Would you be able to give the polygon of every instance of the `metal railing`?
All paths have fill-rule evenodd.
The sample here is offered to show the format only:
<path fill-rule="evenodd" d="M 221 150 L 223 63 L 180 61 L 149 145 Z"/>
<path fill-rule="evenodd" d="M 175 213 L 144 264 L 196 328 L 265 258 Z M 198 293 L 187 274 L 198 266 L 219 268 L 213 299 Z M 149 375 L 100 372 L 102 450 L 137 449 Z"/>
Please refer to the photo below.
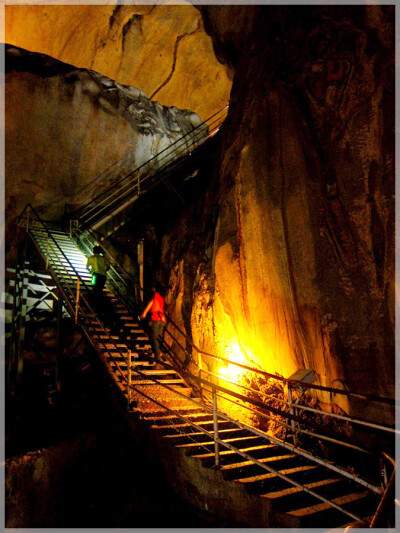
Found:
<path fill-rule="evenodd" d="M 262 401 L 269 395 L 243 385 L 232 382 L 227 378 L 204 368 L 205 359 L 209 359 L 234 366 L 267 379 L 271 378 L 285 384 L 289 390 L 299 388 L 327 392 L 331 394 L 339 394 L 357 399 L 377 402 L 394 407 L 394 400 L 358 392 L 332 388 L 290 379 L 226 359 L 199 349 L 174 321 L 168 316 L 165 334 L 173 344 L 173 350 L 164 337 L 161 342 L 162 348 L 187 382 L 198 391 L 204 403 L 189 399 L 199 406 L 206 407 L 213 414 L 214 424 L 213 438 L 216 464 L 219 465 L 219 446 L 232 447 L 218 437 L 218 418 L 226 419 L 256 435 L 262 436 L 296 454 L 336 472 L 352 480 L 377 494 L 382 494 L 386 486 L 384 478 L 379 486 L 356 475 L 343 468 L 304 450 L 298 445 L 296 437 L 302 434 L 337 445 L 371 458 L 376 478 L 381 472 L 382 454 L 343 439 L 342 435 L 327 431 L 323 433 L 318 425 L 309 420 L 307 428 L 301 425 L 304 421 L 298 414 L 291 413 L 289 400 L 274 397 L 275 401 L 281 402 L 283 408 L 277 409 Z M 241 407 L 260 417 L 271 419 L 293 434 L 294 444 L 289 444 L 284 440 L 272 437 L 252 427 L 230 417 L 218 408 L 218 398 L 228 401 L 241 402 Z M 349 423 L 387 433 L 399 433 L 394 428 L 353 417 L 330 412 L 296 403 L 296 413 L 301 410 L 324 416 L 331 417 L 343 423 Z M 115 271 L 123 271 L 123 275 L 118 273 L 119 279 L 124 279 L 123 283 L 131 287 L 138 284 L 129 275 L 115 263 Z M 242 389 L 244 394 L 240 394 L 220 385 L 221 381 Z M 187 364 L 190 359 L 198 371 L 194 374 L 188 371 Z M 211 437 L 211 433 L 195 423 L 190 422 L 200 431 Z M 261 399 L 257 401 L 245 395 L 247 393 L 257 394 Z M 113 262 L 112 255 L 104 248 L 109 260 Z M 88 250 L 96 240 L 92 235 Z M 175 390 L 161 383 L 162 386 L 178 394 Z M 193 359 L 193 352 L 197 353 L 197 364 Z M 135 388 L 129 379 L 128 388 Z M 347 514 L 353 518 L 360 520 L 356 515 Z M 138 311 L 137 301 L 133 312 Z M 187 420 L 176 412 L 177 417 Z M 124 303 L 130 308 L 130 301 Z M 146 378 L 158 382 L 156 378 Z M 314 493 L 305 488 L 306 492 Z M 238 449 L 237 453 L 244 455 Z M 257 465 L 256 460 L 250 459 Z M 181 357 L 177 356 L 180 350 Z M 336 504 L 331 506 L 337 508 Z"/>
<path fill-rule="evenodd" d="M 133 157 L 131 152 L 110 168 L 109 174 L 105 172 L 101 174 L 94 181 L 87 185 L 76 194 L 88 196 L 90 187 L 99 186 L 106 180 L 115 180 L 112 184 L 104 189 L 88 202 L 70 215 L 71 219 L 76 221 L 76 225 L 82 228 L 98 227 L 131 204 L 141 195 L 150 190 L 191 156 L 194 150 L 200 147 L 218 131 L 227 114 L 228 105 L 208 119 L 209 125 L 202 123 L 175 141 L 143 164 L 132 170 L 129 166 Z M 121 172 L 125 175 L 121 178 L 115 178 L 115 174 Z M 129 168 L 128 169 L 124 174 L 121 169 Z"/>
<path fill-rule="evenodd" d="M 219 392 L 230 393 L 231 392 L 203 379 L 202 384 L 209 386 L 212 391 L 212 404 L 208 405 L 193 398 L 188 398 L 178 391 L 162 383 L 158 379 L 147 376 L 146 378 L 157 383 L 174 394 L 183 398 L 204 411 L 208 412 L 213 419 L 213 432 L 209 431 L 178 411 L 164 405 L 153 397 L 131 384 L 131 388 L 183 422 L 189 425 L 210 438 L 212 449 L 206 444 L 199 442 L 199 447 L 205 448 L 210 454 L 215 456 L 215 466 L 220 468 L 221 447 L 226 448 L 255 465 L 307 493 L 363 525 L 368 526 L 367 522 L 361 517 L 311 489 L 304 484 L 300 483 L 267 464 L 261 462 L 244 451 L 219 437 L 219 420 L 224 420 L 254 435 L 269 441 L 273 444 L 285 448 L 289 451 L 319 465 L 334 471 L 379 495 L 387 494 L 382 487 L 373 484 L 343 469 L 332 464 L 328 461 L 319 458 L 296 446 L 286 443 L 281 440 L 229 416 L 218 408 Z M 247 398 L 242 398 L 249 403 L 255 403 Z M 191 375 L 194 380 L 196 376 Z M 188 376 L 183 374 L 185 378 Z"/>
<path fill-rule="evenodd" d="M 351 398 L 381 403 L 386 405 L 395 406 L 395 400 L 355 391 L 349 391 L 308 383 L 287 378 L 236 362 L 230 360 L 202 350 L 195 345 L 190 337 L 174 322 L 167 312 L 167 326 L 164 331 L 174 344 L 175 352 L 178 347 L 186 360 L 190 360 L 198 369 L 198 374 L 200 378 L 202 373 L 222 381 L 229 382 L 226 377 L 214 373 L 204 368 L 204 361 L 208 359 L 236 367 L 267 379 L 271 378 L 281 382 L 292 389 L 299 388 L 324 392 L 345 396 Z M 111 265 L 111 269 L 115 281 L 114 285 L 119 295 L 135 315 L 140 311 L 140 303 L 137 298 L 131 296 L 142 292 L 143 290 L 127 271 L 121 267 L 107 247 L 103 246 L 103 250 Z M 395 428 L 344 415 L 325 411 L 297 403 L 295 409 L 315 413 L 336 419 L 341 421 L 348 422 L 394 434 L 400 434 Z M 77 243 L 85 246 L 85 252 L 89 255 L 97 239 L 90 231 L 86 231 L 86 240 Z M 260 392 L 236 383 L 230 382 L 232 384 L 253 393 L 260 394 Z M 174 361 L 184 370 L 187 365 L 175 356 Z M 128 297 L 123 294 L 117 285 L 122 283 L 126 288 Z M 170 351 L 170 347 L 164 340 L 163 346 L 166 351 Z M 198 362 L 193 361 L 193 352 L 197 352 Z M 302 432 L 301 428 L 297 430 Z"/>
<path fill-rule="evenodd" d="M 96 334 L 96 343 L 101 346 L 113 345 L 113 351 L 125 360 L 127 355 L 120 350 L 118 343 L 113 340 L 109 330 L 98 316 L 90 300 L 91 289 L 89 284 L 84 280 L 79 272 L 56 241 L 50 231 L 47 224 L 40 217 L 31 204 L 27 204 L 19 218 L 19 223 L 25 219 L 24 224 L 27 234 L 31 237 L 61 293 L 69 313 L 75 319 L 75 323 L 79 324 L 85 336 L 93 346 L 94 330 L 100 330 L 104 339 L 101 340 L 100 335 Z M 39 247 L 32 230 L 41 230 L 46 235 L 47 241 L 46 252 L 44 253 Z M 65 273 L 65 267 L 61 265 L 53 265 L 51 259 L 54 254 L 57 256 L 61 256 L 63 260 L 74 273 L 75 279 L 69 274 Z M 110 353 L 119 371 L 123 373 L 115 356 Z"/>
<path fill-rule="evenodd" d="M 355 398 L 393 405 L 394 400 L 356 392 L 324 387 L 288 379 L 217 356 L 199 349 L 185 333 L 170 319 L 165 333 L 174 341 L 175 359 L 181 359 L 175 351 L 178 346 L 187 357 L 192 357 L 192 352 L 196 351 L 201 365 L 195 364 L 197 375 L 191 372 L 182 364 L 179 372 L 187 382 L 197 383 L 202 395 L 202 401 L 190 398 L 154 377 L 146 375 L 136 368 L 135 373 L 162 386 L 178 397 L 182 397 L 213 416 L 213 432 L 208 431 L 178 412 L 161 404 L 142 390 L 137 388 L 131 378 L 130 354 L 120 350 L 107 331 L 90 302 L 87 284 L 55 240 L 50 231 L 29 203 L 21 216 L 27 214 L 25 226 L 35 242 L 32 230 L 40 228 L 47 237 L 47 256 L 38 248 L 61 292 L 71 315 L 75 316 L 90 343 L 95 347 L 114 345 L 113 351 L 126 363 L 129 372 L 125 371 L 114 356 L 110 354 L 121 380 L 126 384 L 126 393 L 129 407 L 131 390 L 136 391 L 162 407 L 209 437 L 212 442 L 212 453 L 215 457 L 215 466 L 220 466 L 221 447 L 231 450 L 266 471 L 275 475 L 348 516 L 366 525 L 365 520 L 277 470 L 265 464 L 221 438 L 219 434 L 219 420 L 225 420 L 247 431 L 308 460 L 340 474 L 387 500 L 389 491 L 393 484 L 394 463 L 392 463 L 389 484 L 386 468 L 381 483 L 376 483 L 381 472 L 382 460 L 392 462 L 391 458 L 342 440 L 332 435 L 314 432 L 301 426 L 302 418 L 290 412 L 287 401 L 281 401 L 286 408 L 278 409 L 264 402 L 234 391 L 221 385 L 221 381 L 233 384 L 226 378 L 205 369 L 201 363 L 206 358 L 236 366 L 240 369 L 280 381 L 290 387 L 300 387 L 350 396 Z M 303 449 L 297 444 L 291 444 L 232 417 L 222 411 L 217 402 L 228 400 L 261 417 L 271 418 L 269 414 L 275 415 L 274 420 L 287 429 L 294 429 L 286 422 L 295 421 L 297 432 L 327 440 L 369 456 L 373 461 L 371 479 L 366 479 Z M 332 417 L 347 423 L 352 423 L 387 433 L 400 433 L 393 428 L 347 416 L 330 413 L 306 406 L 297 404 L 297 408 Z M 74 272 L 77 281 L 69 279 L 62 281 L 63 269 L 54 265 L 47 259 L 53 254 L 60 256 Z M 114 263 L 114 269 L 119 282 L 127 286 L 136 284 L 125 271 L 123 275 Z M 104 341 L 93 333 L 93 319 L 103 333 Z M 235 383 L 235 387 L 241 387 L 246 392 L 257 393 L 259 397 L 261 392 Z M 163 345 L 167 353 L 171 348 L 164 340 Z M 377 516 L 381 515 L 380 507 L 376 512 Z"/>

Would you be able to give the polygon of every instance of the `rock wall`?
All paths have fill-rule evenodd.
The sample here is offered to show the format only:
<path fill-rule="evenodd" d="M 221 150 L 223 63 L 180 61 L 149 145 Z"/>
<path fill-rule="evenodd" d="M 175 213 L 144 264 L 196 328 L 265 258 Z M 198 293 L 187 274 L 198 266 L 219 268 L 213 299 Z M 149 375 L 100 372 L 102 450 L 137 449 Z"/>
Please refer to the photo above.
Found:
<path fill-rule="evenodd" d="M 207 207 L 194 207 L 173 231 L 180 232 L 186 245 L 175 244 L 171 253 L 171 236 L 164 239 L 164 268 L 170 270 L 171 302 L 176 320 L 187 327 L 200 347 L 242 361 L 250 361 L 268 371 L 282 373 L 286 378 L 298 368 L 314 368 L 321 385 L 394 397 L 394 83 L 393 8 L 384 6 L 286 7 L 201 6 L 206 30 L 211 34 L 217 55 L 234 73 L 229 113 L 223 128 L 220 162 L 214 157 L 214 196 L 205 194 L 199 203 Z M 354 414 L 393 421 L 391 412 L 383 414 L 380 406 L 373 404 L 356 407 L 337 394 L 332 400 Z M 207 215 L 215 220 L 202 245 L 195 245 L 206 225 Z M 195 212 L 195 227 L 188 227 Z"/>
<path fill-rule="evenodd" d="M 193 110 L 205 120 L 228 103 L 231 84 L 224 67 L 217 60 L 214 54 L 211 39 L 204 31 L 201 14 L 189 3 L 175 6 L 159 5 L 8 5 L 5 9 L 5 32 L 6 42 L 35 52 L 43 53 L 78 67 L 97 71 L 121 84 L 132 85 L 141 89 L 151 100 L 155 99 L 163 105 Z"/>
<path fill-rule="evenodd" d="M 5 94 L 6 116 L 6 202 L 9 222 L 29 202 L 50 220 L 59 219 L 67 205 L 72 209 L 86 202 L 105 184 L 105 180 L 118 178 L 114 171 L 110 176 L 106 175 L 92 187 L 82 188 L 92 182 L 102 172 L 128 154 L 120 169 L 133 169 L 145 162 L 201 123 L 200 117 L 193 112 L 172 107 L 168 108 L 148 99 L 144 93 L 135 87 L 122 85 L 96 72 L 75 67 L 55 60 L 46 55 L 31 53 L 13 46 L 6 46 L 6 65 Z M 192 138 L 188 135 L 189 144 Z"/>
<path fill-rule="evenodd" d="M 394 397 L 394 12 L 391 6 L 207 6 L 199 8 L 217 58 L 226 65 L 233 79 L 229 114 L 221 133 L 221 145 L 205 175 L 203 191 L 200 186 L 195 201 L 173 220 L 163 239 L 162 262 L 164 279 L 170 283 L 169 299 L 173 315 L 201 348 L 287 376 L 300 367 L 314 368 L 319 384 Z M 8 124 L 16 138 L 22 135 L 21 149 L 7 160 L 7 169 L 19 164 L 13 175 L 23 174 L 24 166 L 40 170 L 41 159 L 32 160 L 27 145 L 26 118 L 31 116 L 35 135 L 41 140 L 41 111 L 36 114 L 31 82 L 17 80 L 21 73 L 10 73 L 14 89 L 5 93 L 10 100 Z M 144 36 L 146 18 L 162 12 L 150 8 L 126 28 L 123 17 L 133 5 L 112 11 L 105 9 L 104 21 L 92 25 L 119 31 L 98 34 L 103 46 L 118 47 L 141 21 Z M 118 122 L 124 132 L 131 131 L 122 113 L 109 114 L 115 107 L 109 98 L 100 111 L 98 106 L 87 113 L 86 124 L 93 124 L 97 135 L 107 121 Z M 372 418 L 391 420 L 391 413 L 382 413 L 375 403 L 357 408 L 335 395 L 331 399 L 346 410 Z M 69 39 L 61 36 L 71 25 L 60 26 L 58 42 L 67 50 L 79 36 L 88 14 L 83 8 Z M 59 84 L 59 77 L 28 74 L 32 79 L 51 95 Z M 53 109 L 62 109 L 67 101 L 70 114 L 71 98 L 67 91 L 55 99 Z M 80 88 L 75 108 L 82 114 L 87 97 Z M 26 110 L 20 111 L 15 99 L 23 87 Z M 23 6 L 7 6 L 10 23 Z M 138 70 L 150 79 L 154 70 L 141 62 Z M 192 39 L 186 36 L 174 41 L 176 50 Z M 79 158 L 71 157 L 64 173 L 69 173 Z M 46 9 L 39 11 L 54 24 L 54 14 Z M 98 46 L 92 58 L 109 57 Z M 99 164 L 99 152 L 86 158 L 92 164 Z M 147 44 L 157 46 L 157 37 L 149 32 Z M 125 134 L 116 132 L 115 146 L 120 147 L 119 137 Z M 54 131 L 65 130 L 64 120 Z M 213 89 L 201 98 L 214 97 Z M 40 145 L 48 146 L 50 134 Z M 172 11 L 164 12 L 167 22 Z M 155 58 L 158 52 L 146 55 Z"/>

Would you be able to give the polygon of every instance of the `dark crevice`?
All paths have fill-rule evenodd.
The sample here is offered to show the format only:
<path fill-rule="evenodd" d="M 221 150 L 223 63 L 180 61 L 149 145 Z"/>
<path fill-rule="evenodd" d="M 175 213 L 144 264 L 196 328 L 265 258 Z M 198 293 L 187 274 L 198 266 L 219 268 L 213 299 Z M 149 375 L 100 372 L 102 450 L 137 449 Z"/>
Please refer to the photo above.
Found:
<path fill-rule="evenodd" d="M 171 79 L 174 73 L 176 67 L 177 57 L 177 53 L 180 41 L 185 37 L 188 36 L 192 35 L 198 32 L 200 28 L 199 24 L 198 27 L 193 31 L 192 32 L 183 34 L 178 36 L 175 42 L 174 50 L 173 55 L 173 61 L 170 73 L 161 85 L 150 95 L 149 99 L 152 100 L 157 93 L 165 86 L 166 86 Z"/>
<path fill-rule="evenodd" d="M 111 29 L 120 10 L 121 10 L 121 6 L 119 5 L 117 5 L 114 9 L 110 18 L 109 23 L 109 29 Z"/>
<path fill-rule="evenodd" d="M 136 14 L 135 14 L 125 23 L 122 29 L 122 49 L 124 52 L 125 48 L 125 44 L 127 35 L 133 24 L 137 23 L 139 30 L 141 34 L 143 33 L 142 28 L 142 15 Z"/>

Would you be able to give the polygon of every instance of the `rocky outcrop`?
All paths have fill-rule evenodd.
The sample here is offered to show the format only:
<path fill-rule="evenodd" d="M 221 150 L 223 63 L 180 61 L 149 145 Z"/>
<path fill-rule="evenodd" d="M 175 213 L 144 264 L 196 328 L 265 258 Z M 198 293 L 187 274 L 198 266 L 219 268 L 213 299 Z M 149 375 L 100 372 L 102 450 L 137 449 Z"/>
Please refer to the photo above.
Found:
<path fill-rule="evenodd" d="M 221 131 L 221 144 L 193 201 L 164 229 L 162 259 L 164 280 L 170 283 L 169 299 L 173 316 L 203 349 L 289 377 L 299 366 L 313 368 L 321 385 L 394 397 L 394 14 L 392 6 L 361 6 L 211 6 L 199 7 L 218 59 L 225 64 L 233 78 L 229 115 Z M 66 128 L 71 130 L 71 111 L 86 119 L 82 131 L 94 129 L 86 165 L 99 165 L 119 150 L 131 125 L 124 119 L 128 108 L 116 106 L 112 99 L 126 93 L 103 88 L 91 77 L 100 103 L 86 111 L 87 96 L 81 88 L 72 95 L 66 90 L 54 100 L 54 109 L 63 113 L 63 120 L 54 122 L 54 114 L 45 114 L 53 132 L 68 141 L 50 150 L 52 155 L 68 147 L 57 187 L 76 187 L 76 170 L 81 161 L 82 133 L 64 137 Z M 15 138 L 24 140 L 18 153 L 11 152 L 6 164 L 14 176 L 27 176 L 28 168 L 40 173 L 46 159 L 25 149 L 33 135 L 27 133 L 26 120 L 45 154 L 51 135 L 42 140 L 43 109 L 61 85 L 57 76 L 43 77 L 30 73 L 29 84 L 17 73 L 11 73 L 7 122 Z M 93 22 L 109 51 L 131 43 L 147 42 L 155 47 L 145 58 L 155 58 L 161 51 L 147 21 L 157 14 L 161 23 L 161 8 L 126 6 L 108 7 L 102 11 L 104 19 Z M 152 97 L 160 98 L 169 89 L 177 96 L 192 90 L 176 76 L 184 44 L 197 57 L 194 41 L 199 25 L 187 25 L 186 11 L 179 11 L 183 23 L 172 22 L 172 10 L 167 6 L 164 16 L 169 36 L 171 25 L 179 29 L 181 38 L 172 39 L 176 53 L 150 91 L 144 84 L 134 83 Z M 81 15 L 74 27 L 62 21 L 56 46 L 73 49 L 90 11 L 74 5 Z M 383 413 L 375 404 L 366 404 L 360 411 L 335 394 L 322 400 L 339 404 L 346 411 L 375 419 L 392 421 L 392 413 Z M 130 61 L 133 70 L 153 80 L 153 68 L 142 60 Z M 60 166 L 58 154 L 46 175 L 53 176 Z M 214 98 L 215 91 L 206 83 L 202 98 Z M 35 86 L 42 101 L 37 108 L 31 91 Z M 6 6 L 13 18 L 23 6 Z M 55 12 L 43 6 L 42 11 L 51 21 Z M 98 50 L 90 58 L 110 57 Z M 77 76 L 76 69 L 62 76 Z M 71 6 L 53 6 L 63 11 Z M 115 141 L 106 132 L 115 131 Z M 198 70 L 208 72 L 203 63 Z M 18 91 L 25 91 L 17 102 Z M 198 111 L 201 107 L 185 105 Z"/>
<path fill-rule="evenodd" d="M 180 222 L 179 229 L 186 244 L 171 254 L 171 238 L 164 240 L 164 261 L 172 273 L 170 278 L 176 319 L 187 327 L 199 347 L 288 376 L 302 367 L 315 369 L 320 385 L 394 397 L 394 156 L 393 135 L 394 101 L 393 8 L 381 6 L 326 7 L 234 7 L 208 6 L 200 8 L 218 56 L 234 73 L 229 115 L 223 129 L 220 162 L 215 158 L 215 195 L 204 199 L 203 228 L 208 216 L 214 218 L 214 227 L 208 229 L 207 242 L 196 248 L 196 260 L 190 243 L 202 232 L 200 221 L 194 229 Z M 384 413 L 375 404 L 365 405 L 358 412 L 340 396 L 322 398 L 340 404 L 345 410 L 371 418 L 392 420 L 392 413 Z"/>
<path fill-rule="evenodd" d="M 42 54 L 31 53 L 13 46 L 6 46 L 6 205 L 13 205 L 14 213 L 19 213 L 27 202 L 31 202 L 46 217 L 53 220 L 59 219 L 67 205 L 72 209 L 88 201 L 105 183 L 106 179 L 116 179 L 122 173 L 141 165 L 186 134 L 188 144 L 193 142 L 192 130 L 201 124 L 201 118 L 191 111 L 169 108 L 148 99 L 144 93 L 135 87 L 122 85 L 94 71 L 82 69 L 55 60 Z M 98 175 L 121 158 L 125 158 L 116 170 L 105 174 L 94 182 L 92 187 L 83 188 L 94 181 Z M 9 209 L 8 218 L 12 220 L 13 213 Z M 198 136 L 199 128 L 194 135 Z"/>
<path fill-rule="evenodd" d="M 5 35 L 8 43 L 33 51 L 43 53 L 81 68 L 97 71 L 121 84 L 137 86 L 152 100 L 156 100 L 165 106 L 192 109 L 205 120 L 228 103 L 231 84 L 224 66 L 219 63 L 214 55 L 211 38 L 205 33 L 200 12 L 188 3 L 180 5 L 39 5 L 7 6 L 5 16 Z"/>

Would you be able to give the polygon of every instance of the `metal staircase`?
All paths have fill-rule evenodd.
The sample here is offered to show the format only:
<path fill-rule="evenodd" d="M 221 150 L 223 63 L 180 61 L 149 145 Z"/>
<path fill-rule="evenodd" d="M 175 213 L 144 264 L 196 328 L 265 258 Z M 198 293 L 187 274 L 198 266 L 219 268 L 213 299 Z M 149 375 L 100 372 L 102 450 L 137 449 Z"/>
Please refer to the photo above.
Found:
<path fill-rule="evenodd" d="M 82 205 L 70 215 L 71 224 L 79 232 L 89 229 L 94 232 L 98 241 L 102 241 L 124 225 L 128 217 L 133 204 L 149 191 L 163 182 L 171 187 L 167 180 L 181 172 L 185 177 L 194 173 L 198 167 L 199 162 L 208 148 L 208 144 L 219 129 L 227 115 L 228 105 L 201 124 L 178 139 L 138 168 L 132 168 L 134 157 L 131 152 L 117 162 L 87 185 L 76 194 L 77 198 L 90 198 L 90 200 Z"/>
<path fill-rule="evenodd" d="M 126 299 L 127 280 L 116 272 L 110 276 L 100 310 L 93 301 L 89 274 L 86 269 L 86 257 L 68 234 L 56 228 L 50 229 L 30 206 L 22 216 L 23 225 L 57 286 L 59 296 L 90 344 L 98 354 L 116 388 L 131 412 L 156 440 L 197 464 L 196 468 L 215 469 L 215 475 L 240 495 L 261 512 L 253 518 L 253 526 L 262 527 L 265 516 L 273 516 L 275 527 L 346 527 L 351 524 L 366 527 L 375 527 L 380 522 L 387 526 L 387 513 L 381 514 L 382 502 L 388 499 L 394 483 L 394 463 L 387 457 L 329 434 L 320 433 L 311 425 L 304 426 L 300 412 L 302 405 L 296 404 L 296 413 L 286 404 L 279 410 L 247 394 L 250 389 L 238 393 L 224 386 L 223 379 L 200 364 L 196 373 L 177 363 L 186 349 L 184 335 L 172 321 L 167 330 L 174 344 L 164 339 L 163 346 L 169 361 L 156 368 L 152 367 L 152 355 L 147 336 L 135 318 L 137 311 L 134 300 Z M 227 415 L 220 403 L 229 401 L 266 418 L 278 414 L 287 420 L 279 423 L 289 432 L 290 438 L 278 438 Z M 298 444 L 294 434 L 312 435 L 339 448 L 348 460 L 362 458 L 360 471 L 353 472 L 344 465 L 322 458 Z M 390 434 L 395 433 L 395 429 L 347 417 L 347 421 Z M 214 512 L 235 513 L 234 508 L 220 502 Z M 286 379 L 287 387 L 322 388 Z M 390 405 L 392 401 L 353 393 L 357 397 Z M 192 345 L 199 356 L 225 360 L 202 352 Z M 236 364 L 248 370 L 268 377 L 268 373 Z M 382 478 L 383 459 L 387 459 Z M 180 345 L 182 352 L 179 357 L 176 351 Z M 350 396 L 351 392 L 333 391 Z"/>
<path fill-rule="evenodd" d="M 92 296 L 91 277 L 86 267 L 86 257 L 67 233 L 60 230 L 47 228 L 38 217 L 29 226 L 29 234 L 53 278 L 61 294 L 68 311 L 105 364 L 113 380 L 129 401 L 128 387 L 129 383 L 142 387 L 154 389 L 154 385 L 167 384 L 189 396 L 192 390 L 178 373 L 169 365 L 156 369 L 152 368 L 151 348 L 148 337 L 126 306 L 109 288 L 105 289 L 101 309 L 97 308 Z"/>
<path fill-rule="evenodd" d="M 394 408 L 394 400 L 323 387 L 273 375 L 199 350 L 171 319 L 161 344 L 168 361 L 155 367 L 148 338 L 138 321 L 141 289 L 112 259 L 102 303 L 93 299 L 90 275 L 86 268 L 86 258 L 96 240 L 102 240 L 125 222 L 132 206 L 140 196 L 178 172 L 188 175 L 199 164 L 195 160 L 207 146 L 207 142 L 217 131 L 226 113 L 226 108 L 215 116 L 206 135 L 203 130 L 192 144 L 183 139 L 182 145 L 173 145 L 149 164 L 131 171 L 129 157 L 111 167 L 109 173 L 103 173 L 100 180 L 108 186 L 97 194 L 99 185 L 96 180 L 80 195 L 91 198 L 74 216 L 69 233 L 43 222 L 30 204 L 20 216 L 20 224 L 36 248 L 57 289 L 59 323 L 62 303 L 102 361 L 128 411 L 156 442 L 160 442 L 183 468 L 190 461 L 198 473 L 203 468 L 212 474 L 208 477 L 216 484 L 223 484 L 226 498 L 219 498 L 213 512 L 230 516 L 238 522 L 242 519 L 239 502 L 244 502 L 255 510 L 251 517 L 252 527 L 387 527 L 392 517 L 395 464 L 390 456 L 338 434 L 330 433 L 310 419 L 310 415 L 332 417 L 338 422 L 392 437 L 399 432 L 393 428 L 359 419 L 327 413 L 302 403 L 307 391 L 320 390 Z M 278 380 L 287 387 L 287 398 L 275 398 L 271 405 L 269 395 L 223 377 L 216 371 L 217 363 L 232 365 L 259 378 Z M 24 285 L 15 283 L 13 348 L 9 376 L 22 372 L 22 343 L 19 334 L 23 327 L 23 314 L 15 307 L 25 305 Z M 227 404 L 235 404 L 235 413 L 246 413 L 256 419 L 274 420 L 284 431 L 284 438 L 243 421 L 249 417 L 228 416 Z M 311 445 L 316 442 L 329 446 L 334 450 L 335 461 L 319 456 Z M 291 391 L 302 391 L 294 404 Z M 23 256 L 20 260 L 23 272 L 28 272 Z M 174 479 L 176 466 L 167 461 Z M 202 498 L 212 506 L 206 491 Z M 228 499 L 231 492 L 236 494 L 236 501 Z"/>

